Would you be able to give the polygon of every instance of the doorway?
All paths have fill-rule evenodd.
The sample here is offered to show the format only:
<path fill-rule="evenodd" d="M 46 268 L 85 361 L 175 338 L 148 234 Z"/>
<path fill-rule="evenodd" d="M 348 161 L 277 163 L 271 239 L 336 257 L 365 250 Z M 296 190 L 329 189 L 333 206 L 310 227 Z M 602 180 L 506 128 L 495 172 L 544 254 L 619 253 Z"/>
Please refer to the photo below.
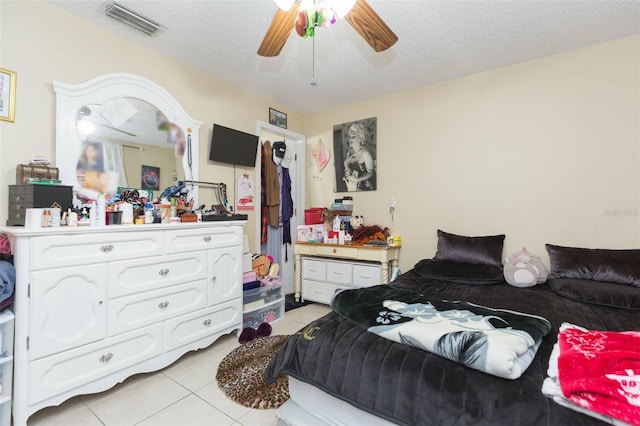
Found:
<path fill-rule="evenodd" d="M 295 242 L 297 238 L 297 227 L 304 224 L 305 192 L 306 160 L 306 138 L 302 135 L 258 120 L 256 133 L 260 138 L 261 144 L 268 140 L 272 143 L 276 141 L 285 141 L 288 150 L 294 149 L 295 159 L 289 168 L 291 183 L 291 192 L 293 203 L 293 216 L 290 223 L 291 229 L 292 241 Z M 271 247 L 275 245 L 260 245 L 261 253 L 272 255 L 280 267 L 280 274 L 283 278 L 283 288 L 285 294 L 293 293 L 295 285 L 295 258 L 293 245 L 282 245 L 282 227 L 276 231 L 272 228 L 269 236 L 276 235 L 280 242 L 278 252 L 272 254 L 268 251 L 267 246 Z M 261 239 L 261 207 L 258 202 L 255 228 L 256 232 L 255 241 L 259 243 Z M 259 160 L 256 165 L 256 176 L 261 177 L 261 165 Z"/>

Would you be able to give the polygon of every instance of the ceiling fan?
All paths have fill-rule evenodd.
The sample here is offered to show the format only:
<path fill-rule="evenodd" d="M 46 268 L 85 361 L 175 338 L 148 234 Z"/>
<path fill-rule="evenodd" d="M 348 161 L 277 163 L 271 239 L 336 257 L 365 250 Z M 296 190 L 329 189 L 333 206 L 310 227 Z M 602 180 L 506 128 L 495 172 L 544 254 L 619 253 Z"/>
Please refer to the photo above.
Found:
<path fill-rule="evenodd" d="M 376 52 L 381 52 L 393 46 L 398 39 L 396 35 L 365 0 L 275 0 L 279 7 L 258 50 L 258 55 L 266 57 L 274 57 L 279 55 L 293 28 L 301 37 L 314 37 L 316 27 L 325 27 L 333 23 L 338 19 L 344 18 Z"/>

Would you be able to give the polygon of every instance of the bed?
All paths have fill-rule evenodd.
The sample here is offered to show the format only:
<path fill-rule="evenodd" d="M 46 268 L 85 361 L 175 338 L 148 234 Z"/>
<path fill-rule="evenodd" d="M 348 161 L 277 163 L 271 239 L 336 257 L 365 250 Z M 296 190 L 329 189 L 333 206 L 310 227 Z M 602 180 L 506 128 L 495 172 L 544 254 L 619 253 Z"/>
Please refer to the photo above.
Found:
<path fill-rule="evenodd" d="M 544 338 L 532 363 L 520 378 L 513 380 L 503 379 L 480 372 L 419 349 L 391 341 L 369 332 L 334 312 L 330 313 L 308 325 L 290 338 L 272 360 L 266 371 L 266 379 L 271 380 L 282 374 L 289 375 L 291 383 L 291 400 L 279 411 L 280 424 L 370 424 L 371 414 L 380 424 L 427 425 L 579 425 L 603 424 L 598 420 L 560 406 L 541 394 L 542 384 L 546 376 L 549 359 L 560 325 L 565 321 L 591 329 L 619 331 L 640 329 L 640 308 L 634 300 L 627 309 L 579 301 L 571 294 L 559 295 L 546 283 L 527 288 L 518 288 L 504 284 L 492 285 L 469 285 L 425 277 L 412 270 L 401 276 L 390 285 L 417 291 L 426 296 L 449 300 L 462 300 L 486 306 L 540 315 L 550 321 L 551 330 Z M 554 280 L 550 283 L 570 284 L 567 280 Z M 640 288 L 632 288 L 635 292 L 640 294 Z"/>

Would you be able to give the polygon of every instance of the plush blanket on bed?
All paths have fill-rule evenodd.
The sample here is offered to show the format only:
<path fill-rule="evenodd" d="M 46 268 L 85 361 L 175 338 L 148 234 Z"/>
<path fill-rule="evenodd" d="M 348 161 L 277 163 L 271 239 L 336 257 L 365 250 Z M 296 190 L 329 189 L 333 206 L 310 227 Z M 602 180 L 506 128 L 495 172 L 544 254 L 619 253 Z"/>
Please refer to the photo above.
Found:
<path fill-rule="evenodd" d="M 531 363 L 543 338 L 551 329 L 550 323 L 542 317 L 501 309 L 495 309 L 462 301 L 448 301 L 435 298 L 428 298 L 417 292 L 408 289 L 390 286 L 375 286 L 368 288 L 345 290 L 335 295 L 331 306 L 334 311 L 365 329 L 384 338 L 428 351 L 482 372 L 509 379 L 518 379 Z"/>
<path fill-rule="evenodd" d="M 636 331 L 622 332 L 592 331 L 566 323 L 561 326 L 557 341 L 549 361 L 548 377 L 543 384 L 543 393 L 561 405 L 613 424 L 640 424 L 640 332 Z"/>

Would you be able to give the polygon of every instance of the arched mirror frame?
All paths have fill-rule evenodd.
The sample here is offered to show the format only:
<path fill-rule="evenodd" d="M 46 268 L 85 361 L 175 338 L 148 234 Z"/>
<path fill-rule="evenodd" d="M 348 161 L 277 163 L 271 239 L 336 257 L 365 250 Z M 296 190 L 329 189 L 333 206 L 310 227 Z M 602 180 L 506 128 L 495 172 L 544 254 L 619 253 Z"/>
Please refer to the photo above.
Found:
<path fill-rule="evenodd" d="M 76 173 L 76 168 L 82 147 L 82 142 L 77 129 L 78 111 L 84 106 L 90 104 L 103 104 L 110 100 L 122 97 L 135 98 L 148 102 L 166 115 L 169 121 L 179 126 L 185 133 L 188 146 L 182 161 L 185 179 L 198 181 L 199 147 L 199 132 L 202 122 L 191 118 L 177 100 L 161 86 L 140 76 L 123 73 L 112 73 L 103 75 L 79 84 L 70 84 L 54 81 L 53 85 L 56 96 L 56 163 L 63 184 L 79 188 Z M 187 185 L 190 191 L 189 196 L 195 200 L 194 204 L 198 206 L 197 187 Z"/>

